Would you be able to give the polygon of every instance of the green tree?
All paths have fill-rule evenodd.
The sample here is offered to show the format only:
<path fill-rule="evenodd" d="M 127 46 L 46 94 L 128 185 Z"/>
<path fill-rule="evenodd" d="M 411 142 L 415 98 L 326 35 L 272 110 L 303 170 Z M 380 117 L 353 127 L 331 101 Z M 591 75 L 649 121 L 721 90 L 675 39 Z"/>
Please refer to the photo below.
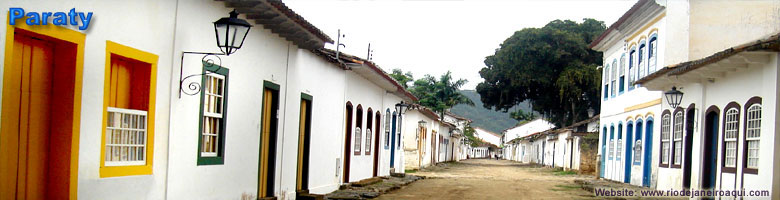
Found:
<path fill-rule="evenodd" d="M 476 131 L 470 126 L 466 126 L 464 132 L 464 134 L 467 139 L 472 147 L 477 147 L 482 145 L 482 141 L 479 139 L 474 135 Z"/>
<path fill-rule="evenodd" d="M 600 105 L 599 95 L 601 78 L 598 67 L 602 61 L 602 54 L 587 48 L 590 43 L 606 29 L 603 22 L 592 19 L 585 19 L 582 23 L 566 20 L 556 20 L 550 22 L 542 28 L 526 28 L 516 32 L 502 43 L 493 55 L 486 57 L 485 61 L 486 67 L 480 70 L 480 75 L 485 81 L 479 84 L 476 88 L 486 108 L 505 111 L 518 103 L 529 100 L 532 105 L 533 110 L 541 114 L 559 126 L 567 125 L 586 118 L 588 108 L 598 109 Z"/>
<path fill-rule="evenodd" d="M 390 76 L 400 83 L 403 87 L 408 89 L 409 85 L 409 81 L 410 82 L 414 81 L 412 73 L 409 71 L 408 71 L 405 73 L 400 69 L 397 68 L 392 70 L 392 73 L 389 74 Z"/>
<path fill-rule="evenodd" d="M 423 106 L 427 107 L 439 113 L 443 117 L 446 110 L 447 110 L 458 104 L 464 104 L 473 106 L 474 102 L 461 93 L 459 91 L 462 86 L 468 82 L 464 79 L 453 80 L 450 70 L 448 71 L 438 79 L 437 79 L 430 75 L 426 75 L 422 78 L 415 81 L 410 92 L 419 99 L 418 103 Z"/>
<path fill-rule="evenodd" d="M 514 119 L 518 120 L 519 121 L 529 121 L 534 120 L 535 116 L 533 112 L 526 112 L 522 110 L 517 110 L 515 111 L 510 113 L 510 116 Z"/>

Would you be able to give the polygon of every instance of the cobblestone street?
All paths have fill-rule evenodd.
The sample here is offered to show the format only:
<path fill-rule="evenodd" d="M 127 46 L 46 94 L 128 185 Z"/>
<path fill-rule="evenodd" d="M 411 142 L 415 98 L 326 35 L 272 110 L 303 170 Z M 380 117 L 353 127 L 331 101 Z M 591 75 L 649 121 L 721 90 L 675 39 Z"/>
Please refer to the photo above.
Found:
<path fill-rule="evenodd" d="M 472 159 L 454 163 L 444 163 L 415 172 L 409 173 L 414 175 L 427 177 L 398 190 L 380 196 L 379 199 L 594 199 L 593 193 L 583 190 L 580 185 L 574 182 L 575 179 L 592 179 L 592 176 L 587 176 L 555 171 L 550 168 L 545 168 L 503 160 Z"/>

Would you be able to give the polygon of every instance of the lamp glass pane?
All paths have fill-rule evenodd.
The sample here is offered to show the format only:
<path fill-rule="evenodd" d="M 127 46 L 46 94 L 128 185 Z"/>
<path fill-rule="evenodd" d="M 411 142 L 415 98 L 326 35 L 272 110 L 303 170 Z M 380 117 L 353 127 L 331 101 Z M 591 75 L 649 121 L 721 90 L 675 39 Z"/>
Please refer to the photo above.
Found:
<path fill-rule="evenodd" d="M 226 33 L 228 26 L 224 24 L 215 24 L 215 26 L 217 37 L 217 43 L 219 47 L 224 47 L 226 43 L 225 42 L 226 37 Z"/>
<path fill-rule="evenodd" d="M 246 35 L 248 32 L 249 27 L 234 25 L 232 26 L 231 27 L 231 36 L 232 34 L 231 42 L 231 46 L 236 48 L 240 48 L 241 47 Z"/>

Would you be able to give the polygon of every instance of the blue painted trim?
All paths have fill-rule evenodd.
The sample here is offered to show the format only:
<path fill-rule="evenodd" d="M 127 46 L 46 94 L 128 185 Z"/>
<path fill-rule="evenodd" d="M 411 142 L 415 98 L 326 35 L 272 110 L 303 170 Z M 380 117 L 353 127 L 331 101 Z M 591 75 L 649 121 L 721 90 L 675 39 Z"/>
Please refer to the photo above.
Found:
<path fill-rule="evenodd" d="M 636 120 L 634 128 L 636 130 L 634 134 L 635 134 L 636 137 L 635 137 L 634 141 L 640 141 L 643 135 L 642 129 L 644 128 L 644 123 L 642 119 L 641 118 Z M 635 162 L 632 164 L 637 165 L 641 165 L 641 160 L 639 162 Z M 643 141 L 642 144 L 643 146 L 646 141 Z"/>

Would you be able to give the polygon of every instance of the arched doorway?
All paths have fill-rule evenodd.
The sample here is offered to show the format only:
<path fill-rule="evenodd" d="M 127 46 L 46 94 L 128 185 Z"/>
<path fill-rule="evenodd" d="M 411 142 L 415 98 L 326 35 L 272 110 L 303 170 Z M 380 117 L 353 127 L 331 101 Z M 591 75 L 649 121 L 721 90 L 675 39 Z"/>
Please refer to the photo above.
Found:
<path fill-rule="evenodd" d="M 626 134 L 625 147 L 624 151 L 625 153 L 624 160 L 625 166 L 624 179 L 624 183 L 630 183 L 631 177 L 632 161 L 633 133 L 633 129 L 634 129 L 632 121 L 628 121 L 626 127 Z"/>
<path fill-rule="evenodd" d="M 394 163 L 395 157 L 395 150 L 396 150 L 395 146 L 396 142 L 396 124 L 397 116 L 396 112 L 393 112 L 392 116 L 391 135 L 391 139 L 392 143 L 390 145 L 390 164 L 391 168 L 394 168 L 395 167 Z"/>
<path fill-rule="evenodd" d="M 351 151 L 352 126 L 353 110 L 353 106 L 351 102 L 347 102 L 345 110 L 345 123 L 346 121 L 345 130 L 345 147 L 344 152 L 343 179 L 343 183 L 348 183 L 349 179 Z"/>
<path fill-rule="evenodd" d="M 646 119 L 645 123 L 644 156 L 643 175 L 643 179 L 642 185 L 646 187 L 650 187 L 651 183 L 651 168 L 652 153 L 653 141 L 653 131 L 654 121 L 652 117 Z M 641 125 L 637 125 L 637 129 L 641 129 Z"/>
<path fill-rule="evenodd" d="M 693 138 L 694 132 L 693 133 L 695 114 L 695 105 L 691 104 L 687 109 L 685 116 L 685 126 L 684 131 L 685 129 L 683 160 L 683 189 L 690 189 L 691 183 L 691 174 L 692 166 L 691 168 Z"/>
<path fill-rule="evenodd" d="M 711 106 L 706 112 L 704 129 L 704 135 L 702 167 L 702 183 L 701 185 L 702 189 L 706 190 L 714 188 L 717 174 L 717 166 L 718 139 L 719 109 L 715 106 Z"/>
<path fill-rule="evenodd" d="M 602 133 L 602 137 L 601 142 L 602 140 L 601 151 L 601 158 L 600 173 L 600 177 L 603 178 L 604 178 L 606 162 L 606 154 L 607 132 L 607 127 L 605 126 L 604 125 Z"/>

